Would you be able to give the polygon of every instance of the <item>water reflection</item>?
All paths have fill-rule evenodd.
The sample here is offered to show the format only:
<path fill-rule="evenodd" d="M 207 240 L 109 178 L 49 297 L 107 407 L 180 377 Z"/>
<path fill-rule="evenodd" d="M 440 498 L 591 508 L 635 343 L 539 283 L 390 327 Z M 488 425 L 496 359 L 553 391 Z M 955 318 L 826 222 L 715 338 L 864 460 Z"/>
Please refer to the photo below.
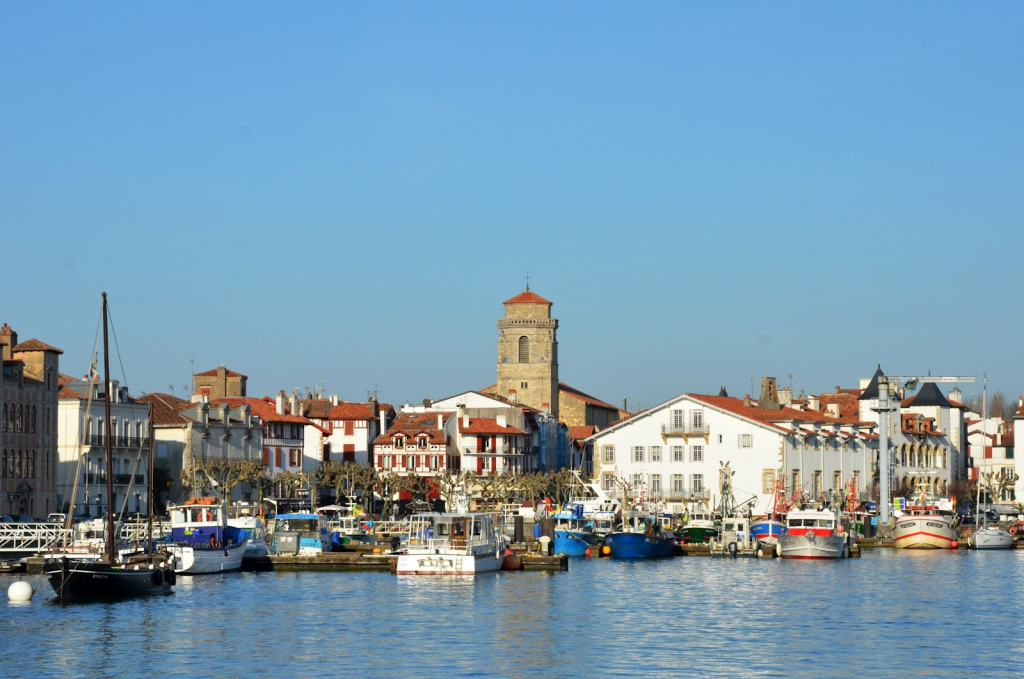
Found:
<path fill-rule="evenodd" d="M 402 676 L 676 676 L 683 674 L 722 676 L 884 676 L 1016 673 L 1023 645 L 1015 633 L 1024 620 L 1024 598 L 1016 584 L 1024 573 L 1024 552 L 919 552 L 875 550 L 858 559 L 826 563 L 775 560 L 683 558 L 656 561 L 572 560 L 569 573 L 501 573 L 467 577 L 399 577 L 386 573 L 243 573 L 179 578 L 174 596 L 64 607 L 51 604 L 53 594 L 44 578 L 33 581 L 38 593 L 29 607 L 0 606 L 0 665 L 5 676 L 136 676 L 144 665 L 160 668 L 160 676 L 226 675 L 265 676 L 317 673 L 343 667 L 346 674 Z M 15 578 L 0 576 L 4 592 Z"/>

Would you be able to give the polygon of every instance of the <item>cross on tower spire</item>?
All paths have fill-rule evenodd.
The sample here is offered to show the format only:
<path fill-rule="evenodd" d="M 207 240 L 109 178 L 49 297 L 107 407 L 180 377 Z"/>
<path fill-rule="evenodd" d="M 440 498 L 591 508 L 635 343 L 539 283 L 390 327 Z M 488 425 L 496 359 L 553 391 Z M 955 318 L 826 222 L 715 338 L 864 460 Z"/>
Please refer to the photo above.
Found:
<path fill-rule="evenodd" d="M 527 282 L 526 287 L 526 291 L 530 291 L 529 282 L 530 278 L 528 270 L 526 275 L 525 278 Z"/>

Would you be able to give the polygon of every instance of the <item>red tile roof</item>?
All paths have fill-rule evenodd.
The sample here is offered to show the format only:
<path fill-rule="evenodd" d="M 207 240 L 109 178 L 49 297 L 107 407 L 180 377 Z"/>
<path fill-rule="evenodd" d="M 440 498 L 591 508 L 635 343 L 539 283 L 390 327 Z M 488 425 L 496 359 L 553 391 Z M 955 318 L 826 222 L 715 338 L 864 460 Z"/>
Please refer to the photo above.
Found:
<path fill-rule="evenodd" d="M 576 440 L 579 439 L 585 439 L 594 434 L 595 430 L 595 426 L 570 426 L 568 429 L 569 438 Z"/>
<path fill-rule="evenodd" d="M 594 406 L 619 411 L 618 407 L 602 401 L 564 383 L 559 382 L 559 390 L 560 392 Z"/>
<path fill-rule="evenodd" d="M 460 434 L 495 435 L 503 435 L 512 434 L 525 435 L 525 432 L 517 428 L 510 426 L 501 427 L 494 418 L 470 418 L 468 428 L 462 419 L 458 422 Z"/>
<path fill-rule="evenodd" d="M 504 302 L 503 304 L 516 304 L 531 303 L 552 305 L 552 303 L 536 294 L 527 290 L 512 298 Z"/>
<path fill-rule="evenodd" d="M 359 403 L 341 402 L 337 405 L 330 408 L 329 415 L 330 419 L 347 420 L 370 420 L 374 419 L 371 408 L 367 404 Z M 382 412 L 386 412 L 382 406 Z"/>
<path fill-rule="evenodd" d="M 291 414 L 286 411 L 286 415 L 278 415 L 276 411 L 276 402 L 268 398 L 259 399 L 255 398 L 229 397 L 227 398 L 213 399 L 210 403 L 211 407 L 226 404 L 233 408 L 249 405 L 253 415 L 258 416 L 262 422 L 278 422 L 307 424 L 317 426 L 305 417 Z"/>
<path fill-rule="evenodd" d="M 197 373 L 193 376 L 200 377 L 213 377 L 218 375 L 218 369 L 220 368 L 206 371 L 199 373 Z M 233 377 L 240 377 L 247 378 L 247 376 L 237 372 L 231 370 L 225 369 L 226 376 Z"/>
<path fill-rule="evenodd" d="M 16 345 L 13 349 L 14 352 L 24 352 L 45 351 L 54 352 L 60 354 L 65 353 L 61 350 L 46 344 L 36 339 L 30 339 Z"/>
<path fill-rule="evenodd" d="M 87 399 L 88 396 L 80 393 L 71 389 L 66 386 L 61 386 L 58 393 L 58 399 L 69 399 L 73 398 L 80 399 Z"/>
<path fill-rule="evenodd" d="M 402 433 L 409 439 L 421 433 L 427 433 L 430 437 L 430 442 L 441 445 L 446 444 L 446 434 L 443 428 L 438 428 L 438 418 L 441 418 L 442 424 L 455 414 L 434 411 L 422 413 L 403 413 L 398 416 L 387 432 L 380 435 L 373 441 L 373 445 L 386 445 L 391 443 L 395 434 Z"/>
<path fill-rule="evenodd" d="M 747 418 L 756 420 L 774 426 L 774 423 L 797 420 L 803 422 L 828 423 L 856 423 L 856 421 L 849 421 L 844 418 L 833 418 L 818 411 L 805 411 L 784 407 L 777 410 L 768 410 L 762 409 L 757 406 L 745 406 L 742 399 L 731 397 L 725 397 L 691 394 L 686 394 L 691 398 Z"/>
<path fill-rule="evenodd" d="M 859 419 L 859 400 L 857 396 L 852 393 L 844 392 L 839 393 L 829 393 L 823 394 L 818 397 L 825 411 L 825 405 L 839 404 L 839 417 L 845 419 Z"/>
<path fill-rule="evenodd" d="M 151 393 L 138 398 L 139 402 L 150 404 L 150 421 L 156 426 L 184 426 L 191 420 L 178 412 L 192 405 L 189 401 L 167 394 L 157 393 Z"/>

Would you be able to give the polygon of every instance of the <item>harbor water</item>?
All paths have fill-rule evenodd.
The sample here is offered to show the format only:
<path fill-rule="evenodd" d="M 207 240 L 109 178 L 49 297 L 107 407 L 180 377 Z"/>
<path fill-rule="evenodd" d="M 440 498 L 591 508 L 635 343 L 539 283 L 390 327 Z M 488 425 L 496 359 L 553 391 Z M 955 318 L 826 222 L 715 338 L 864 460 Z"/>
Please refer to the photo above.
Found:
<path fill-rule="evenodd" d="M 9 677 L 217 676 L 222 677 L 331 676 L 446 677 L 742 676 L 783 677 L 1018 675 L 1024 646 L 1018 631 L 1024 626 L 1024 552 L 917 552 L 865 549 L 862 558 L 829 562 L 684 557 L 658 560 L 572 559 L 568 572 L 516 572 L 463 577 L 400 577 L 387 573 L 240 573 L 179 578 L 173 595 L 122 602 L 58 606 L 43 576 L 26 576 L 38 590 L 31 604 L 0 603 L 0 674 Z M 0 576 L 4 593 L 17 576 Z"/>

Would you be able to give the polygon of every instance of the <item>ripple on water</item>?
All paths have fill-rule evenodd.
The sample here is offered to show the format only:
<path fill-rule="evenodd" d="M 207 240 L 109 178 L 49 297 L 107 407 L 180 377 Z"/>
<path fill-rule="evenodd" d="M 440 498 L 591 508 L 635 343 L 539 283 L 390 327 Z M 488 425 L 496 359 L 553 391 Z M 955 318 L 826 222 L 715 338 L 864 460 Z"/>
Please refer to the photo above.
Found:
<path fill-rule="evenodd" d="M 676 676 L 681 675 L 781 677 L 1016 674 L 1022 649 L 1015 632 L 1024 620 L 1022 596 L 1016 585 L 1024 572 L 1024 553 L 1014 551 L 970 553 L 865 551 L 862 559 L 827 563 L 771 560 L 684 558 L 650 561 L 572 560 L 569 573 L 506 573 L 464 578 L 397 577 L 386 573 L 242 573 L 178 579 L 175 595 L 119 603 L 57 606 L 44 578 L 30 577 L 38 593 L 30 606 L 0 605 L 0 665 L 5 676 L 124 676 L 155 666 L 162 677 L 294 675 L 312 673 L 454 677 L 560 676 Z M 15 578 L 0 576 L 4 591 Z"/>

